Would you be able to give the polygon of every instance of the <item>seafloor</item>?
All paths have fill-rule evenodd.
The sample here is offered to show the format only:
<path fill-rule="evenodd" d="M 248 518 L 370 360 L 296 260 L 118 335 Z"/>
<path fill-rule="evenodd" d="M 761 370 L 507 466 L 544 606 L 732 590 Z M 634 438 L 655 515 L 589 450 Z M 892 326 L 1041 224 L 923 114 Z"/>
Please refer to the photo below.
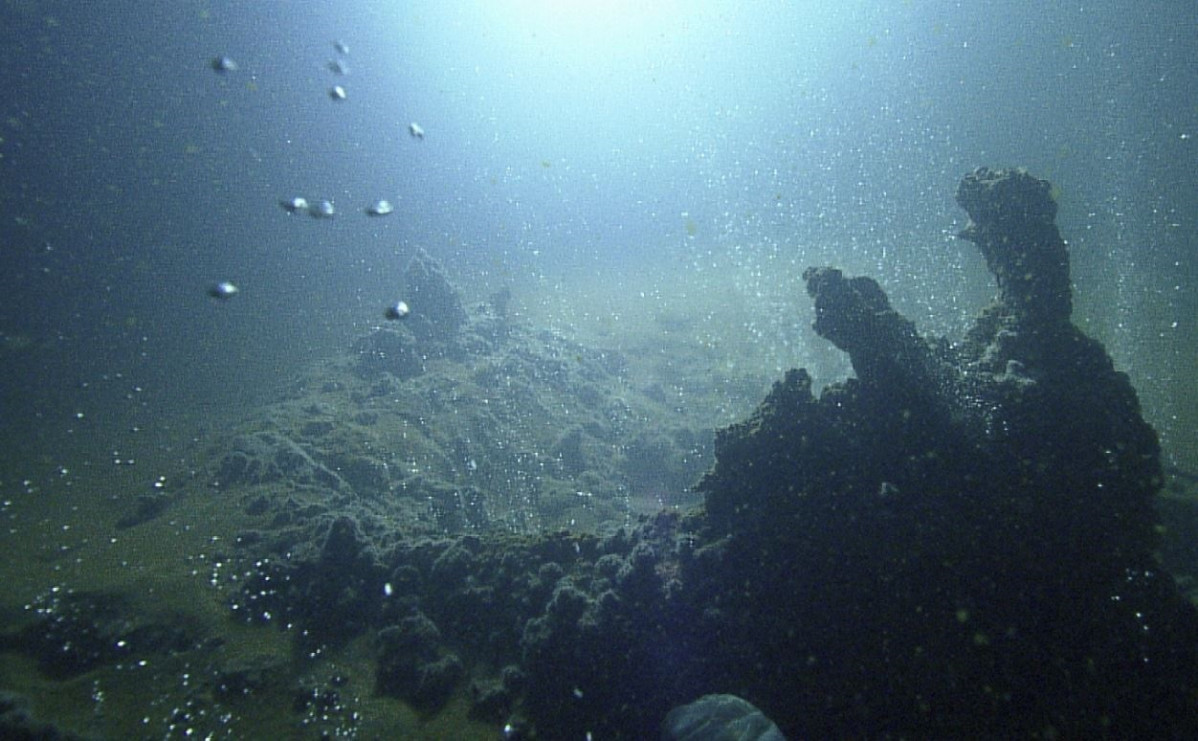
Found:
<path fill-rule="evenodd" d="M 1143 419 L 1133 389 L 1102 348 L 1071 325 L 1068 261 L 1046 183 L 1019 171 L 980 170 L 966 177 L 957 195 L 1001 294 L 959 345 L 921 337 L 874 282 L 821 267 L 805 274 L 819 335 L 849 354 L 856 376 L 815 394 L 806 371 L 788 371 L 767 394 L 760 378 L 715 379 L 700 355 L 672 357 L 670 376 L 644 374 L 642 357 L 573 340 L 523 319 L 503 290 L 468 306 L 434 259 L 419 253 L 408 268 L 406 291 L 414 312 L 356 338 L 340 356 L 298 370 L 271 401 L 230 425 L 162 449 L 164 474 L 148 486 L 131 467 L 105 467 L 70 491 L 27 478 L 3 504 L 11 579 L 0 607 L 0 733 L 35 738 L 488 738 L 654 738 L 668 709 L 709 693 L 737 694 L 755 703 L 791 737 L 1191 736 L 1198 731 L 1198 614 L 1195 610 L 1195 481 L 1183 471 L 1163 469 L 1156 435 Z M 754 413 L 728 427 L 727 409 L 764 397 Z"/>

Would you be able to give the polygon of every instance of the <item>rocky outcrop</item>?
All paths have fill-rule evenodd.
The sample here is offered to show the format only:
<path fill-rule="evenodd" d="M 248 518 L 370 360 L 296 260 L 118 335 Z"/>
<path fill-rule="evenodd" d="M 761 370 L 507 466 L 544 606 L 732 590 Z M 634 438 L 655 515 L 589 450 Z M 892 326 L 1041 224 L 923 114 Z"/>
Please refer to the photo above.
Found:
<path fill-rule="evenodd" d="M 439 262 L 422 249 L 415 252 L 403 275 L 402 294 L 411 311 L 391 326 L 379 327 L 356 341 L 353 348 L 356 359 L 356 373 L 367 380 L 377 378 L 386 373 L 405 380 L 424 374 L 430 359 L 446 357 L 463 358 L 462 331 L 469 318 L 457 290 L 449 280 Z"/>
<path fill-rule="evenodd" d="M 1126 376 L 1116 371 L 1102 347 L 1071 324 L 1067 252 L 1056 227 L 1050 185 L 1021 171 L 980 169 L 963 179 L 956 198 L 972 219 L 961 236 L 978 244 L 1001 292 L 958 347 L 920 337 L 869 278 L 846 278 L 834 268 L 810 269 L 804 276 L 816 307 L 815 331 L 848 353 L 858 377 L 829 387 L 816 399 L 804 371 L 789 372 L 750 419 L 717 435 L 717 467 L 704 479 L 709 547 L 719 553 L 707 591 L 737 627 L 707 671 L 753 687 L 748 695 L 790 733 L 801 736 L 886 735 L 1138 735 L 1149 731 L 1142 719 L 1154 714 L 1181 729 L 1194 724 L 1192 691 L 1198 684 L 1198 620 L 1155 561 L 1153 499 L 1161 483 L 1159 447 Z M 744 664 L 772 667 L 748 676 Z"/>
<path fill-rule="evenodd" d="M 467 321 L 467 315 L 457 291 L 450 282 L 439 263 L 423 250 L 417 250 L 406 268 L 403 284 L 405 299 L 412 311 L 404 321 L 419 341 L 448 345 L 454 342 Z"/>
<path fill-rule="evenodd" d="M 316 406 L 299 432 L 306 458 L 281 436 L 245 438 L 222 463 L 220 477 L 256 487 L 285 486 L 289 499 L 261 507 L 280 526 L 276 534 L 244 539 L 263 553 L 229 602 L 245 620 L 296 625 L 309 640 L 336 642 L 367 632 L 376 638 L 375 690 L 433 714 L 458 693 L 472 698 L 471 716 L 543 736 L 653 738 L 670 709 L 714 693 L 734 693 L 759 708 L 789 737 L 1198 737 L 1198 615 L 1156 563 L 1153 502 L 1161 483 L 1160 450 L 1129 382 L 1098 344 L 1071 325 L 1067 251 L 1056 227 L 1050 186 L 1024 172 L 982 170 L 965 177 L 957 197 L 972 219 L 962 235 L 980 246 L 1000 291 L 959 345 L 921 336 L 873 280 L 826 267 L 806 271 L 818 333 L 849 354 L 856 377 L 814 393 L 806 371 L 790 370 L 749 418 L 718 433 L 715 465 L 701 481 L 702 512 L 643 517 L 607 535 L 526 534 L 518 521 L 501 522 L 504 496 L 552 511 L 548 482 L 569 482 L 570 522 L 587 515 L 601 484 L 624 480 L 631 488 L 674 485 L 671 450 L 696 444 L 685 435 L 647 426 L 599 385 L 610 361 L 549 337 L 487 330 L 498 311 L 407 338 L 412 345 L 469 347 L 470 369 L 440 357 L 444 368 L 408 375 L 402 365 L 371 369 L 368 394 L 355 384 L 328 391 L 356 399 L 366 441 L 405 440 L 409 451 L 426 419 L 474 420 L 451 440 L 430 424 L 430 451 L 452 451 L 440 476 L 371 465 L 328 450 L 337 435 Z M 570 425 L 503 427 L 507 418 L 549 420 L 547 397 L 570 403 Z M 394 500 L 419 502 L 428 527 L 398 526 Z M 399 398 L 406 416 L 389 436 L 376 435 Z M 326 499 L 300 507 L 314 490 Z M 303 697 L 336 697 L 320 687 Z M 319 488 L 322 468 L 337 476 Z M 511 460 L 485 457 L 511 449 Z"/>
<path fill-rule="evenodd" d="M 979 168 L 962 179 L 956 194 L 957 203 L 970 215 L 970 223 L 958 236 L 974 243 L 980 250 L 1001 291 L 1001 304 L 1026 327 L 1035 328 L 1068 322 L 1071 311 L 1071 294 L 1067 248 L 1054 222 L 1057 210 L 1050 183 L 1034 177 L 1022 170 L 995 170 Z"/>

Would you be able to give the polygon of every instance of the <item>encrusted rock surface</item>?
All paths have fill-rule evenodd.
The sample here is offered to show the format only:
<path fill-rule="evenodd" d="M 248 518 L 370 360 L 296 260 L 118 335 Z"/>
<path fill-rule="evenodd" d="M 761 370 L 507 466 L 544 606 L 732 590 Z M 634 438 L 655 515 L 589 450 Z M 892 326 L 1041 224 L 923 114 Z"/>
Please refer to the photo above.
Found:
<path fill-rule="evenodd" d="M 1157 436 L 1142 418 L 1134 391 L 1102 348 L 1069 323 L 1068 262 L 1048 184 L 1021 171 L 980 170 L 963 179 L 957 198 L 973 219 L 961 236 L 977 243 L 998 281 L 1000 298 L 982 314 L 959 348 L 921 339 L 869 278 L 845 279 L 836 269 L 811 269 L 805 276 L 816 303 L 816 331 L 850 354 L 858 378 L 828 387 L 815 399 L 804 371 L 790 371 L 751 418 L 717 436 L 717 465 L 701 484 L 707 500 L 707 536 L 720 551 L 720 569 L 743 577 L 710 594 L 735 627 L 707 670 L 758 704 L 788 732 L 800 735 L 1143 735 L 1153 723 L 1193 732 L 1198 681 L 1198 619 L 1154 560 L 1154 498 L 1162 481 Z M 769 669 L 746 674 L 744 665 Z"/>
<path fill-rule="evenodd" d="M 433 342 L 444 346 L 453 344 L 467 322 L 467 315 L 458 292 L 452 285 L 438 262 L 423 250 L 418 250 L 407 266 L 404 279 L 404 295 L 413 312 L 404 320 L 418 340 L 426 343 Z"/>
<path fill-rule="evenodd" d="M 1028 329 L 1068 321 L 1071 310 L 1071 295 L 1068 252 L 1054 222 L 1057 210 L 1050 183 L 1036 178 L 1022 170 L 996 170 L 981 167 L 965 177 L 959 185 L 956 195 L 957 202 L 970 216 L 971 221 L 959 236 L 977 245 L 997 281 L 1006 311 L 1018 316 Z"/>
<path fill-rule="evenodd" d="M 507 297 L 464 312 L 435 264 L 420 256 L 409 273 L 414 317 L 426 299 L 446 311 L 446 319 L 375 331 L 343 366 L 323 369 L 318 394 L 304 378 L 270 424 L 233 437 L 211 473 L 212 489 L 262 522 L 239 539 L 240 563 L 251 564 L 229 596 L 230 610 L 248 622 L 288 626 L 307 654 L 362 639 L 374 656 L 373 691 L 430 715 L 468 696 L 471 717 L 542 738 L 654 738 L 669 710 L 714 693 L 734 693 L 761 709 L 789 737 L 1198 737 L 1198 615 L 1157 562 L 1153 502 L 1162 482 L 1157 436 L 1141 417 L 1135 392 L 1101 347 L 1070 323 L 1068 259 L 1048 184 L 1021 171 L 981 169 L 963 179 L 957 198 L 973 219 L 962 235 L 978 245 L 997 279 L 999 296 L 959 344 L 921 336 L 873 280 L 824 266 L 804 274 L 816 311 L 815 331 L 849 354 L 856 377 L 813 394 L 811 377 L 802 369 L 788 371 L 751 416 L 715 436 L 715 464 L 701 481 L 702 510 L 648 515 L 632 506 L 626 492 L 680 488 L 708 458 L 702 430 L 654 425 L 654 407 L 619 394 L 622 358 L 507 322 Z M 297 709 L 310 714 L 351 714 L 334 680 L 298 689 Z M 574 522 L 608 526 L 567 532 Z"/>

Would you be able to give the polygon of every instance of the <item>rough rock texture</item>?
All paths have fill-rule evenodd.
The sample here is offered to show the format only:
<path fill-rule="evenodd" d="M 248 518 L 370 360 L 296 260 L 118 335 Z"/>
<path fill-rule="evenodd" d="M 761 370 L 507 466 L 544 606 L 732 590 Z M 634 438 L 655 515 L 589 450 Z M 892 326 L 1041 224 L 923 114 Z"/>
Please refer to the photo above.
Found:
<path fill-rule="evenodd" d="M 423 250 L 418 250 L 407 267 L 404 278 L 404 294 L 412 312 L 404 321 L 418 340 L 448 345 L 454 342 L 467 320 L 467 315 L 462 305 L 458 292 L 449 281 L 438 262 Z"/>
<path fill-rule="evenodd" d="M 973 219 L 962 235 L 979 245 L 1002 291 L 958 349 L 920 339 L 870 279 L 846 279 L 833 269 L 811 269 L 805 276 L 817 307 L 816 331 L 849 353 L 859 378 L 831 386 L 816 400 L 804 371 L 790 371 L 751 418 L 717 436 L 717 466 L 704 480 L 710 538 L 721 552 L 719 570 L 742 575 L 735 589 L 716 591 L 725 577 L 712 577 L 710 606 L 725 612 L 732 626 L 707 670 L 740 688 L 791 735 L 1139 735 L 1155 724 L 1192 731 L 1198 675 L 1196 615 L 1154 561 L 1153 499 L 1162 481 L 1158 445 L 1125 375 L 1116 372 L 1103 348 L 1069 323 L 1068 262 L 1048 184 L 1023 172 L 980 170 L 964 178 L 957 197 Z"/>
<path fill-rule="evenodd" d="M 327 393 L 351 410 L 359 445 L 343 438 L 345 422 L 314 403 L 300 428 L 240 439 L 217 474 L 249 489 L 247 506 L 272 519 L 266 531 L 242 539 L 254 564 L 229 602 L 246 620 L 289 625 L 317 646 L 375 635 L 375 689 L 432 714 L 457 692 L 473 698 L 472 716 L 545 738 L 654 738 L 669 710 L 711 693 L 733 693 L 756 705 L 791 738 L 896 737 L 1198 737 L 1198 615 L 1156 563 L 1152 503 L 1162 481 L 1157 438 L 1140 414 L 1134 391 L 1103 350 L 1069 323 L 1068 263 L 1047 184 L 1020 171 L 980 170 L 966 177 L 957 196 L 973 220 L 963 235 L 980 245 L 1001 291 L 959 346 L 921 337 L 874 281 L 819 267 L 804 276 L 816 307 L 816 331 L 847 352 L 858 376 L 814 395 L 805 370 L 788 371 L 750 418 L 717 434 L 715 466 L 700 483 L 706 505 L 700 513 L 644 516 L 607 535 L 538 532 L 507 516 L 520 501 L 584 501 L 570 519 L 619 500 L 602 485 L 655 486 L 692 437 L 647 425 L 602 383 L 610 358 L 510 327 L 499 332 L 495 310 L 476 315 L 439 340 L 460 348 L 472 362 L 411 375 L 382 365 Z M 549 397 L 577 422 L 544 431 Z M 397 408 L 404 423 L 381 431 Z"/>
<path fill-rule="evenodd" d="M 414 534 L 447 536 L 467 532 L 534 532 L 562 528 L 614 530 L 669 497 L 677 500 L 709 464 L 714 431 L 645 393 L 628 393 L 627 361 L 619 352 L 593 349 L 501 316 L 494 304 L 472 306 L 464 323 L 418 323 L 428 303 L 412 304 L 412 314 L 358 338 L 350 355 L 315 366 L 296 378 L 261 419 L 250 420 L 234 435 L 215 442 L 209 482 L 225 501 L 262 521 L 252 537 L 262 555 L 287 552 L 297 541 L 313 554 L 331 520 L 343 515 L 353 516 L 371 541 Z M 415 257 L 406 279 L 416 296 L 437 297 L 438 316 L 457 317 L 462 303 L 436 263 L 422 252 Z M 169 503 L 149 501 L 129 518 L 129 527 L 161 514 Z"/>
<path fill-rule="evenodd" d="M 377 328 L 354 344 L 353 350 L 356 356 L 356 374 L 365 379 L 376 379 L 386 374 L 405 380 L 421 375 L 426 371 L 430 359 L 446 357 L 465 359 L 465 349 L 462 344 L 462 332 L 468 321 L 468 316 L 457 290 L 449 280 L 440 264 L 423 250 L 417 250 L 407 266 L 403 278 L 402 294 L 412 310 L 402 321 L 389 326 Z"/>
<path fill-rule="evenodd" d="M 976 244 L 996 278 L 1006 311 L 1019 317 L 1028 328 L 1068 321 L 1071 309 L 1068 251 L 1054 223 L 1057 205 L 1051 194 L 1051 185 L 1021 170 L 995 170 L 980 168 L 962 179 L 956 195 L 957 203 L 970 215 L 971 223 L 958 235 Z"/>

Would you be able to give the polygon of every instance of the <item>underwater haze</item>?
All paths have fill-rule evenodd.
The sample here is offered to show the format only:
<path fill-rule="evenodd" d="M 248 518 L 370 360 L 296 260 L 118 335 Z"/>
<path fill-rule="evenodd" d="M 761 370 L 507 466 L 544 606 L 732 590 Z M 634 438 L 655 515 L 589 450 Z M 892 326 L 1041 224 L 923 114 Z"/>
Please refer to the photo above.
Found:
<path fill-rule="evenodd" d="M 1081 322 L 1132 375 L 1150 416 L 1177 453 L 1192 457 L 1198 412 L 1189 381 L 1195 367 L 1195 209 L 1193 72 L 1195 10 L 1186 3 L 1054 5 L 1012 2 L 972 9 L 956 3 L 598 3 L 533 1 L 496 3 L 174 4 L 136 8 L 29 2 L 5 2 L 4 221 L 4 419 L 13 443 L 62 437 L 79 411 L 100 418 L 129 416 L 139 404 L 172 413 L 220 413 L 306 361 L 342 348 L 354 332 L 377 322 L 413 249 L 429 249 L 472 296 L 510 285 L 525 312 L 569 331 L 639 332 L 658 312 L 685 314 L 772 374 L 809 361 L 806 301 L 794 284 L 804 267 L 827 263 L 875 275 L 923 330 L 952 336 L 994 289 L 972 251 L 953 237 L 963 221 L 950 196 L 959 176 L 981 164 L 1026 167 L 1058 187 L 1062 229 L 1071 244 Z M 287 215 L 277 201 L 296 196 L 333 201 L 340 213 L 326 222 Z M 224 279 L 242 288 L 236 302 L 213 306 L 204 289 Z M 368 220 L 361 211 L 381 197 L 396 202 L 393 216 Z M 218 75 L 210 63 L 226 55 L 238 68 Z M 422 141 L 408 135 L 411 121 L 428 132 Z M 329 99 L 334 84 L 349 93 L 343 102 Z"/>
<path fill-rule="evenodd" d="M 1198 66 L 1198 5 L 1191 2 L 886 1 L 570 0 L 82 3 L 0 0 L 0 54 L 5 72 L 0 138 L 0 531 L 5 546 L 0 624 L 9 638 L 70 589 L 135 595 L 128 610 L 159 609 L 224 646 L 288 652 L 287 636 L 229 620 L 229 587 L 211 566 L 255 509 L 221 499 L 231 487 L 276 486 L 250 469 L 268 434 L 294 440 L 313 479 L 288 483 L 302 506 L 327 471 L 344 491 L 414 485 L 454 503 L 411 511 L 410 533 L 610 533 L 660 508 L 697 505 L 691 486 L 712 464 L 714 430 L 744 419 L 789 368 L 806 367 L 819 387 L 852 376 L 848 358 L 811 329 L 814 313 L 801 276 L 812 265 L 873 277 L 922 334 L 957 342 L 998 290 L 975 246 L 956 236 L 969 219 L 952 198 L 962 177 L 979 166 L 1022 168 L 1051 182 L 1071 260 L 1075 325 L 1101 343 L 1138 393 L 1144 417 L 1157 431 L 1177 498 L 1198 493 Z M 268 738 L 285 722 L 315 733 L 332 727 L 290 717 L 291 701 L 258 718 L 234 707 L 223 725 L 166 713 L 187 692 L 159 676 L 160 695 L 102 661 L 59 673 L 6 648 L 0 645 L 0 717 L 11 693 L 39 720 L 74 734 L 170 736 L 184 726 Z M 520 337 L 532 392 L 501 401 L 520 421 L 486 430 L 474 389 L 504 385 L 469 363 L 432 384 L 437 357 L 422 357 L 419 382 L 361 360 L 399 352 L 392 336 L 423 320 L 408 272 L 415 259 L 446 279 L 488 338 Z M 393 708 L 365 690 L 358 732 L 494 738 L 498 726 L 453 704 L 435 713 Z M 339 392 L 404 404 L 404 419 L 430 425 L 419 448 L 380 454 L 363 406 L 344 426 Z M 584 391 L 604 401 L 593 421 L 571 395 Z M 558 460 L 541 481 L 523 449 Z M 154 496 L 177 487 L 193 492 L 163 511 Z M 333 669 L 351 677 L 361 659 L 350 646 Z M 367 452 L 332 445 L 345 429 Z M 386 315 L 401 300 L 412 318 Z M 559 386 L 546 369 L 563 359 Z"/>

